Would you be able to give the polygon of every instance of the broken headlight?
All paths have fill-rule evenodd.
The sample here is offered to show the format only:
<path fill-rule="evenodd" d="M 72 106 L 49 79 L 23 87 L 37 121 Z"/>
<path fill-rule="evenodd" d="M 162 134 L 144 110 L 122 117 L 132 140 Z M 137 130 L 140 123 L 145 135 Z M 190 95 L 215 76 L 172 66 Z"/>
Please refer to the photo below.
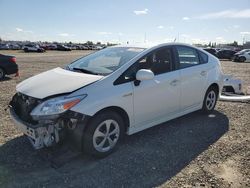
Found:
<path fill-rule="evenodd" d="M 86 93 L 85 95 L 81 95 L 72 97 L 62 96 L 50 99 L 40 104 L 36 107 L 34 108 L 30 114 L 34 120 L 45 119 L 53 119 L 59 117 L 59 115 L 65 112 L 77 104 L 87 96 Z"/>

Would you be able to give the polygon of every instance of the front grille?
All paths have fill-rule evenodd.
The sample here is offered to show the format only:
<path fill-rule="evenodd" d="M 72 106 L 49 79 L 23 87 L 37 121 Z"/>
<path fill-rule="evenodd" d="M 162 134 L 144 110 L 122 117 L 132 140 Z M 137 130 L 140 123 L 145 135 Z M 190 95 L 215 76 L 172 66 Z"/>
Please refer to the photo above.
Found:
<path fill-rule="evenodd" d="M 20 119 L 24 121 L 35 125 L 36 124 L 39 122 L 35 121 L 34 121 L 30 115 L 30 113 L 37 105 L 41 103 L 41 100 L 25 95 L 21 93 L 16 93 L 13 97 L 10 103 L 14 111 Z"/>

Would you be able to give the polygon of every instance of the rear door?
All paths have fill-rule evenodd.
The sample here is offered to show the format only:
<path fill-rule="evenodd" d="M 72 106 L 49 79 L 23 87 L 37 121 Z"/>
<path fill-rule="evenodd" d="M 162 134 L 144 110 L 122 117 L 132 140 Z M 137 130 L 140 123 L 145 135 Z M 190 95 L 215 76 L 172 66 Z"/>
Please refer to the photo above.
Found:
<path fill-rule="evenodd" d="M 194 48 L 186 46 L 176 46 L 176 53 L 178 61 L 178 65 L 180 72 L 180 82 L 181 86 L 180 107 L 182 111 L 188 110 L 189 108 L 193 108 L 198 106 L 203 102 L 204 94 L 204 90 L 206 85 L 207 79 L 208 68 L 207 64 L 208 58 L 207 54 L 204 53 L 199 51 Z"/>

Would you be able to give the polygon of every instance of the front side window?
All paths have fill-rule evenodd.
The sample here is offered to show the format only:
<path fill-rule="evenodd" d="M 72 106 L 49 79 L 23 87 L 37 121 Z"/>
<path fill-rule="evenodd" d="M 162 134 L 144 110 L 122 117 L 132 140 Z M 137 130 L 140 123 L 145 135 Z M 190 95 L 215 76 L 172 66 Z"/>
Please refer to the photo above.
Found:
<path fill-rule="evenodd" d="M 129 68 L 115 81 L 115 85 L 124 83 L 129 82 L 135 80 L 136 74 L 138 70 L 142 69 L 146 69 L 150 70 L 156 75 L 157 75 L 169 72 L 172 70 L 173 70 L 173 66 L 172 49 L 170 48 L 161 48 L 161 49 L 151 52 L 147 55 L 145 56 L 135 63 Z"/>
<path fill-rule="evenodd" d="M 200 64 L 199 63 L 199 57 L 197 52 L 196 49 L 190 48 L 191 47 L 182 46 L 178 46 L 176 47 L 177 51 L 177 53 L 179 60 L 179 64 L 180 62 L 179 68 L 185 68 L 190 67 L 196 65 Z"/>
<path fill-rule="evenodd" d="M 139 69 L 149 69 L 156 75 L 168 72 L 170 72 L 172 68 L 172 55 L 171 48 L 163 48 L 153 52 L 146 56 L 138 62 L 139 66 Z"/>
<path fill-rule="evenodd" d="M 115 47 L 113 48 L 107 48 L 94 53 L 79 59 L 72 63 L 72 64 L 68 65 L 68 69 L 74 71 L 80 71 L 86 73 L 95 74 L 106 75 L 110 74 L 119 68 L 124 64 L 130 60 L 144 50 L 144 48 L 140 48 L 120 47 Z"/>

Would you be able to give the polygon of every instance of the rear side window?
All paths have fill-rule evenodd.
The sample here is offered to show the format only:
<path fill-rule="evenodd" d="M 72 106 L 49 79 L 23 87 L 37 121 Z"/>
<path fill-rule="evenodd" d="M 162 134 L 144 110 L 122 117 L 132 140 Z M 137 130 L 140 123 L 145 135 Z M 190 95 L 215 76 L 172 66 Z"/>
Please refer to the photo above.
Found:
<path fill-rule="evenodd" d="M 208 55 L 202 52 L 203 51 L 198 51 L 200 62 L 200 64 L 204 64 L 208 62 Z"/>
<path fill-rule="evenodd" d="M 200 63 L 199 60 L 199 56 L 196 49 L 184 46 L 178 46 L 176 47 L 177 51 L 177 53 L 179 60 L 179 64 L 180 62 L 179 68 L 185 68 L 197 65 Z"/>

